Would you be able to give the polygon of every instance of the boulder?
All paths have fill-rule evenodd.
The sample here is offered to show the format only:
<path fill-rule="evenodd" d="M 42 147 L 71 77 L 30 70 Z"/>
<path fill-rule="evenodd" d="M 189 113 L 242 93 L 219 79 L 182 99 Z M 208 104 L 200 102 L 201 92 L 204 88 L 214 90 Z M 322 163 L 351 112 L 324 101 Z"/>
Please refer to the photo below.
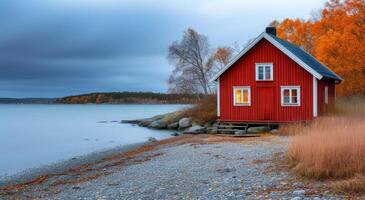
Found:
<path fill-rule="evenodd" d="M 148 140 L 150 142 L 157 142 L 157 139 L 153 137 L 149 137 Z"/>
<path fill-rule="evenodd" d="M 190 127 L 192 122 L 191 119 L 192 118 L 185 118 L 187 117 L 180 119 L 179 122 L 179 129 L 184 129 Z"/>
<path fill-rule="evenodd" d="M 205 133 L 206 129 L 206 128 L 199 125 L 195 125 L 187 129 L 182 133 L 184 134 L 200 134 Z"/>
<path fill-rule="evenodd" d="M 212 134 L 217 134 L 218 132 L 218 131 L 217 127 L 207 127 L 206 129 L 207 133 Z"/>
<path fill-rule="evenodd" d="M 173 122 L 175 123 L 168 124 L 167 127 L 169 129 L 178 129 L 179 127 L 179 122 Z"/>
<path fill-rule="evenodd" d="M 270 128 L 267 126 L 260 126 L 256 127 L 249 127 L 247 130 L 247 132 L 253 133 L 257 133 L 266 132 L 270 131 Z"/>
<path fill-rule="evenodd" d="M 149 124 L 148 127 L 158 129 L 163 129 L 167 128 L 167 124 L 164 119 L 160 119 L 155 121 L 154 121 Z"/>

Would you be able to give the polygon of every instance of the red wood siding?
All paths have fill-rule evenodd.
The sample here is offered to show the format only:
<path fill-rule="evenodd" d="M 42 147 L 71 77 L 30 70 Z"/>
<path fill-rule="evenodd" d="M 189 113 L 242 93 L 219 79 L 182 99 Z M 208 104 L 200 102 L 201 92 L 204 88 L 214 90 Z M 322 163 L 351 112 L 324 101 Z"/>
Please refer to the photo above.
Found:
<path fill-rule="evenodd" d="M 319 81 L 318 82 L 318 90 L 317 88 L 318 96 L 318 113 L 320 114 L 326 111 L 326 109 L 328 109 L 334 106 L 335 100 L 335 85 L 334 81 L 326 80 L 321 80 Z M 325 104 L 325 87 L 328 86 L 328 105 Z"/>
<path fill-rule="evenodd" d="M 265 39 L 263 39 L 254 47 L 242 57 L 224 73 L 220 77 L 220 121 L 236 121 L 259 122 L 284 122 L 309 120 L 313 118 L 313 76 L 309 73 Z M 280 86 L 300 86 L 300 91 L 301 103 L 299 107 L 281 107 L 281 91 Z M 251 106 L 233 106 L 233 86 L 251 86 Z M 273 81 L 255 81 L 255 63 L 273 63 Z M 268 107 L 270 111 L 268 114 Z"/>

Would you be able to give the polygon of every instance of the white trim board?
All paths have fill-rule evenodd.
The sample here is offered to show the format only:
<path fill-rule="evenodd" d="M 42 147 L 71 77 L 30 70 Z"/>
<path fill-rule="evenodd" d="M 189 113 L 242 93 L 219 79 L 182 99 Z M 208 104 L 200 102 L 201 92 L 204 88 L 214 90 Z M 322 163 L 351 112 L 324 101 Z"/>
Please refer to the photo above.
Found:
<path fill-rule="evenodd" d="M 244 49 L 229 63 L 216 74 L 210 81 L 215 81 L 230 67 L 245 54 L 260 41 L 264 38 L 267 40 L 276 47 L 293 60 L 311 74 L 319 80 L 320 80 L 324 77 L 305 63 L 295 55 L 288 50 L 282 45 L 265 32 L 264 32 L 261 34 L 251 43 Z"/>
<path fill-rule="evenodd" d="M 216 92 L 217 98 L 217 116 L 220 117 L 220 80 L 218 77 L 217 83 L 217 87 L 216 85 L 217 90 L 217 94 Z"/>
<path fill-rule="evenodd" d="M 318 85 L 316 77 L 313 76 L 313 117 L 317 117 L 318 115 Z"/>

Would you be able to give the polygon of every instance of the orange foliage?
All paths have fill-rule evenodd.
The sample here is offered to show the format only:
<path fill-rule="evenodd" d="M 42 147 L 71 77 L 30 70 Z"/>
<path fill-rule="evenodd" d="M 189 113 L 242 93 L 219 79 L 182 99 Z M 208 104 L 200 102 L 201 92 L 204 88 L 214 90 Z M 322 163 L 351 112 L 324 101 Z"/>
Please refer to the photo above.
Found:
<path fill-rule="evenodd" d="M 338 86 L 338 94 L 342 95 L 357 94 L 365 94 L 365 2 L 362 0 L 347 0 L 343 1 L 337 0 L 328 1 L 322 11 L 322 15 L 317 21 L 296 19 L 285 19 L 277 25 L 278 32 L 278 36 L 300 46 L 305 50 L 316 57 L 322 63 L 344 78 L 344 82 Z"/>

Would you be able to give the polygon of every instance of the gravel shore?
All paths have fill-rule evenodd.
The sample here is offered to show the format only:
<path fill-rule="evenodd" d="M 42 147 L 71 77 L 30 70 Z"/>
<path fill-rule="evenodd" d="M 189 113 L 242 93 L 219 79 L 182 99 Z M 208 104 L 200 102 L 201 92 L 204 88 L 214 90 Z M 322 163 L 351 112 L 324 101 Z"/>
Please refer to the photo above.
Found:
<path fill-rule="evenodd" d="M 186 141 L 179 144 L 161 146 L 139 154 L 130 154 L 127 160 L 119 159 L 107 159 L 103 162 L 95 163 L 84 170 L 80 170 L 75 174 L 63 174 L 49 178 L 39 184 L 35 184 L 16 190 L 9 187 L 0 194 L 0 198 L 9 199 L 18 197 L 22 199 L 30 198 L 51 199 L 296 199 L 346 199 L 342 196 L 332 194 L 325 183 L 316 183 L 299 180 L 290 174 L 283 164 L 282 160 L 288 144 L 288 137 L 266 136 L 258 138 L 244 138 L 224 139 L 228 137 L 212 136 L 195 136 L 197 140 Z M 72 176 L 77 176 L 77 179 L 72 179 Z"/>

